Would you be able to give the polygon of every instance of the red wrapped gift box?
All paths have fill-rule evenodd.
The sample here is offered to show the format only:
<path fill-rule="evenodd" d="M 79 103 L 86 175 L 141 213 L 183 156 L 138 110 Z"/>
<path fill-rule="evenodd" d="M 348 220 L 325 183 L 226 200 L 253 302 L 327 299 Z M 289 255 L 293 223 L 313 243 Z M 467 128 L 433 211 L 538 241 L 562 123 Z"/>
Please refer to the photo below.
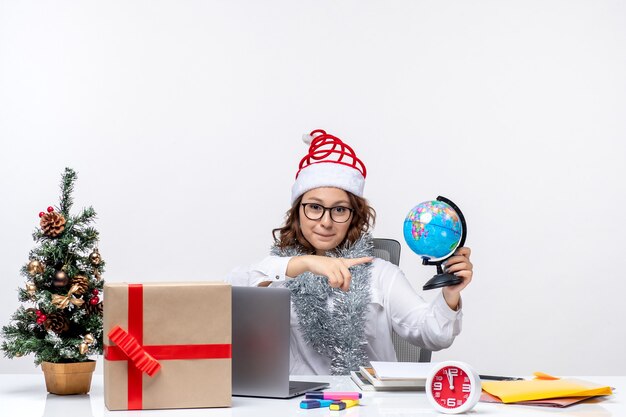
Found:
<path fill-rule="evenodd" d="M 231 285 L 219 282 L 201 283 L 148 283 L 144 284 L 106 283 L 104 289 L 105 298 L 104 319 L 104 372 L 105 404 L 109 410 L 221 407 L 231 406 Z"/>

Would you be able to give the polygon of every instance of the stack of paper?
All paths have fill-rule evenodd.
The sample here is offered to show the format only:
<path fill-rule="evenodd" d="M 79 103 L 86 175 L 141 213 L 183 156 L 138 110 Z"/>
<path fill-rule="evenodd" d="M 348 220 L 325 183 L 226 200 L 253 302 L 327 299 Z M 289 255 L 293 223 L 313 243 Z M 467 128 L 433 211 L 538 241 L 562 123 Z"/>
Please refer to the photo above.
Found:
<path fill-rule="evenodd" d="M 394 362 L 383 362 L 371 361 L 371 367 L 361 367 L 359 372 L 351 372 L 351 376 L 355 383 L 363 390 L 417 390 L 424 389 L 427 376 L 435 363 Z"/>
<path fill-rule="evenodd" d="M 350 374 L 351 378 L 356 385 L 363 391 L 375 391 L 378 389 L 372 385 L 371 381 L 366 378 L 361 372 L 362 371 L 351 371 Z"/>
<path fill-rule="evenodd" d="M 371 365 L 377 378 L 381 380 L 424 380 L 424 383 L 434 365 L 436 365 L 436 362 L 389 362 L 371 361 Z"/>
<path fill-rule="evenodd" d="M 526 381 L 482 381 L 482 389 L 489 395 L 485 395 L 480 399 L 486 402 L 495 402 L 562 407 L 596 396 L 611 395 L 612 391 L 610 387 L 572 378 L 556 378 L 543 373 L 535 373 L 535 379 Z"/>

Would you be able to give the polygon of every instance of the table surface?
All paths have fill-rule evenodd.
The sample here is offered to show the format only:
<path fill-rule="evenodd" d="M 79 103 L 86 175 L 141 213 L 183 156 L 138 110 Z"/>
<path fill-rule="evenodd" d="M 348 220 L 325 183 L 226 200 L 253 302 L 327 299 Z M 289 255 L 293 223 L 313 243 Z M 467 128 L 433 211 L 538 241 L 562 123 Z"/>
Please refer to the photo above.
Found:
<path fill-rule="evenodd" d="M 5 416 L 85 417 L 100 416 L 182 416 L 248 417 L 265 416 L 314 417 L 318 416 L 353 417 L 408 417 L 441 415 L 431 408 L 423 392 L 364 392 L 360 406 L 340 411 L 331 411 L 327 408 L 307 410 L 298 408 L 301 397 L 287 400 L 233 397 L 232 408 L 125 411 L 108 411 L 104 405 L 103 392 L 103 378 L 101 374 L 94 374 L 90 394 L 73 396 L 56 396 L 46 392 L 43 374 L 0 374 L 0 415 Z M 542 416 L 593 417 L 626 416 L 626 405 L 620 395 L 626 388 L 626 376 L 611 376 L 591 377 L 587 376 L 578 378 L 615 387 L 614 395 L 593 399 L 565 408 L 532 407 L 528 406 L 480 403 L 467 414 L 474 415 L 505 416 Z M 347 377 L 314 376 L 316 377 L 292 377 L 301 380 L 326 381 L 331 383 L 330 390 L 341 391 L 358 391 L 356 385 Z"/>

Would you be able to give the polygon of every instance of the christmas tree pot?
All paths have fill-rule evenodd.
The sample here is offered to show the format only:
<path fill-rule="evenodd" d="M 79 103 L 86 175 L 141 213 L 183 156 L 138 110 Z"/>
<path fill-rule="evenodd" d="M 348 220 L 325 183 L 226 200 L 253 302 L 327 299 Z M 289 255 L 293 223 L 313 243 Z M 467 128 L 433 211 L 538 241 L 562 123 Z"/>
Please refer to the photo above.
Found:
<path fill-rule="evenodd" d="M 72 363 L 60 363 L 42 362 L 41 366 L 44 373 L 47 391 L 53 394 L 61 395 L 84 394 L 88 393 L 90 390 L 92 375 L 96 365 L 96 361 L 90 360 L 89 361 Z"/>

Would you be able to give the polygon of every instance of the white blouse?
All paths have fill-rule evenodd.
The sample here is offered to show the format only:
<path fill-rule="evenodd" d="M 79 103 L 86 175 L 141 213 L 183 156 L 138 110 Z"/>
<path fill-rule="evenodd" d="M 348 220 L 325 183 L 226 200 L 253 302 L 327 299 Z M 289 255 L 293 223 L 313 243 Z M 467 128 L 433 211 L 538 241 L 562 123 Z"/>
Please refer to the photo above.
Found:
<path fill-rule="evenodd" d="M 366 353 L 371 361 L 397 361 L 391 337 L 392 329 L 401 337 L 414 344 L 434 351 L 449 347 L 461 330 L 462 316 L 461 305 L 457 311 L 450 309 L 441 293 L 430 303 L 425 302 L 423 298 L 416 293 L 401 270 L 396 265 L 375 257 L 372 268 L 370 288 L 371 294 L 367 312 L 365 333 L 367 342 Z M 330 374 L 330 359 L 321 355 L 306 343 L 299 328 L 297 315 L 292 303 L 291 316 L 290 375 Z M 283 286 L 286 279 L 293 279 L 286 276 L 287 265 L 291 257 L 268 256 L 257 264 L 246 268 L 237 268 L 227 276 L 226 281 L 235 286 L 255 286 L 264 281 L 272 281 L 271 286 Z M 328 302 L 331 309 L 333 301 L 331 297 Z"/>

